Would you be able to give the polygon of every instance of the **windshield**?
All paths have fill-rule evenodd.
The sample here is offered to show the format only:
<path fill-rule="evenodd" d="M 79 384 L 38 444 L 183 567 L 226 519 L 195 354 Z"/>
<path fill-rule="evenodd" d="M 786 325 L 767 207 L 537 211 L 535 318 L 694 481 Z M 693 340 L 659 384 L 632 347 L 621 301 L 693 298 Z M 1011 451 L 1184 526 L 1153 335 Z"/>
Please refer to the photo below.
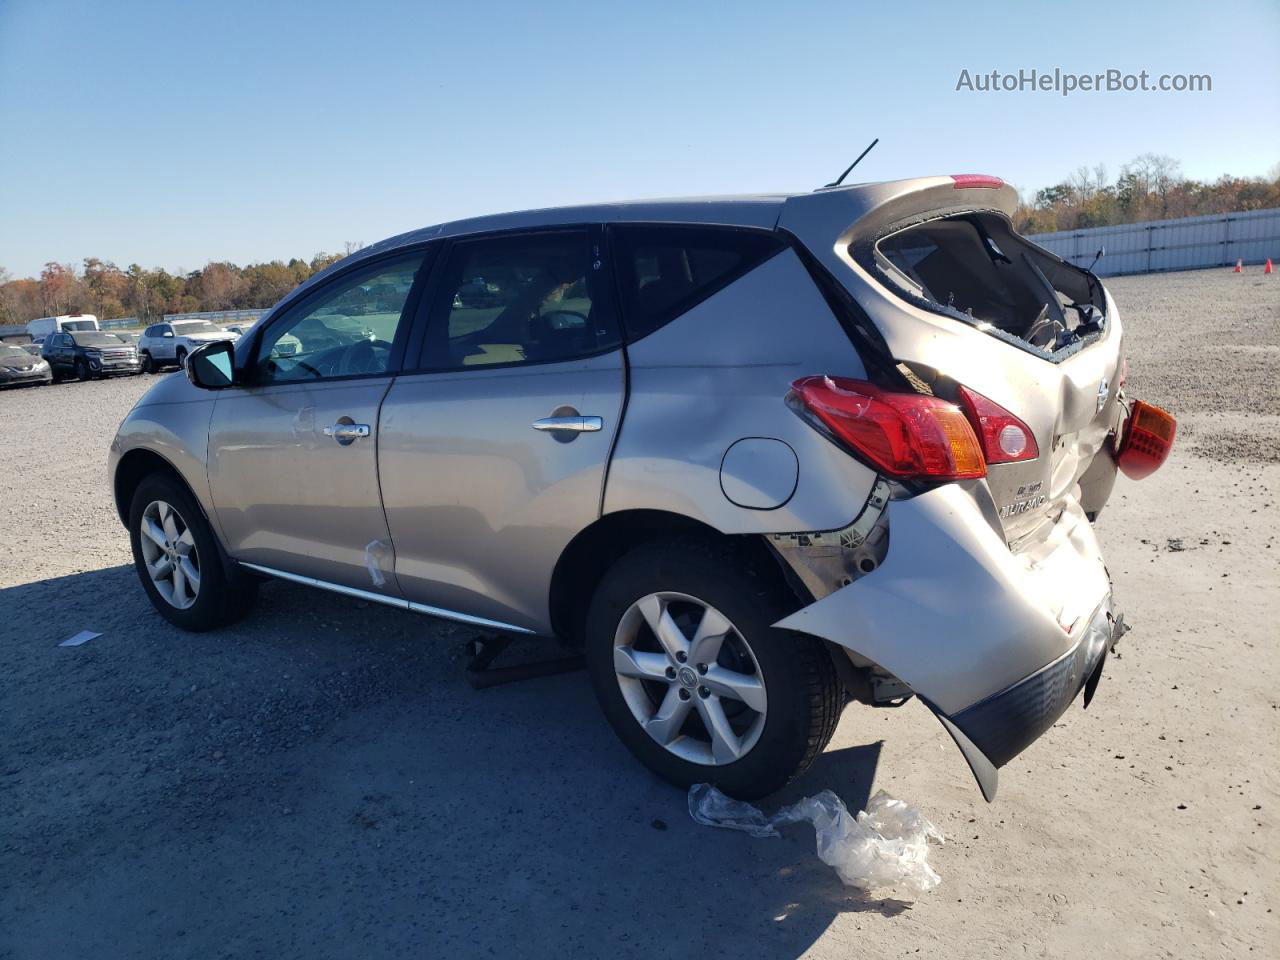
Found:
<path fill-rule="evenodd" d="M 30 354 L 21 347 L 8 344 L 4 344 L 0 346 L 0 357 L 26 357 Z"/>
<path fill-rule="evenodd" d="M 94 330 L 97 327 L 95 321 L 87 320 L 81 320 L 77 321 L 65 321 L 60 325 L 64 331 Z"/>
<path fill-rule="evenodd" d="M 124 341 L 115 335 L 95 332 L 93 333 L 79 333 L 74 338 L 77 345 L 84 346 L 113 346 L 124 345 Z"/>
<path fill-rule="evenodd" d="M 225 332 L 211 322 L 203 320 L 175 322 L 172 325 L 176 335 L 181 336 L 210 333 L 220 334 Z"/>

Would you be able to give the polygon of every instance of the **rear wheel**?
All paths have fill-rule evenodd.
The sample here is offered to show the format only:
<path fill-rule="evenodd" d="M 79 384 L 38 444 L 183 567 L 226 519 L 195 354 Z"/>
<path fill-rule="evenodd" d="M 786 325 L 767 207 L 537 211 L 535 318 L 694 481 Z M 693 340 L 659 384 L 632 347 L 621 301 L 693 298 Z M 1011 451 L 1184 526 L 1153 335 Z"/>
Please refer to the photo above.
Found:
<path fill-rule="evenodd" d="M 771 627 L 796 605 L 777 581 L 732 548 L 698 540 L 674 540 L 644 545 L 623 557 L 605 574 L 590 605 L 586 636 L 588 666 L 597 697 L 614 730 L 637 757 L 657 775 L 682 787 L 706 781 L 734 796 L 751 799 L 771 793 L 804 771 L 830 740 L 845 702 L 833 664 L 818 641 Z"/>
<path fill-rule="evenodd" d="M 145 591 L 157 611 L 174 625 L 193 631 L 204 631 L 236 620 L 248 610 L 256 596 L 257 581 L 243 575 L 228 580 L 213 533 L 193 497 L 177 479 L 164 474 L 153 474 L 140 482 L 131 502 L 129 530 L 135 566 Z"/>

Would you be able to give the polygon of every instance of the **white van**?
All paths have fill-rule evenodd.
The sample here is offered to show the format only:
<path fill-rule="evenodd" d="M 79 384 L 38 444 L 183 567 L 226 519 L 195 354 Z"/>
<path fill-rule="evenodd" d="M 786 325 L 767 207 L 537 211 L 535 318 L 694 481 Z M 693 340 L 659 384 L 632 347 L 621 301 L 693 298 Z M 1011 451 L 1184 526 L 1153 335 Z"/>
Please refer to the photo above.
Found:
<path fill-rule="evenodd" d="M 80 314 L 78 315 L 63 315 L 36 319 L 28 322 L 26 330 L 34 342 L 41 342 L 51 334 L 68 331 L 100 330 L 96 315 Z"/>

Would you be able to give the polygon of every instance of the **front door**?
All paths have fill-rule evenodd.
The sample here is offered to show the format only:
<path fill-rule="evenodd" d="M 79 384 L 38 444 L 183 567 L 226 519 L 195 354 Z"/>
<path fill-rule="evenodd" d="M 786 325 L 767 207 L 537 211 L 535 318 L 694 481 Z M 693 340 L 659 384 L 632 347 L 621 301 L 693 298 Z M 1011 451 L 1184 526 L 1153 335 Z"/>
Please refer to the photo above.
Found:
<path fill-rule="evenodd" d="M 399 376 L 382 405 L 379 450 L 383 499 L 396 555 L 396 576 L 408 600 L 429 607 L 541 632 L 548 631 L 548 592 L 555 563 L 570 539 L 599 516 L 605 470 L 622 409 L 625 366 L 597 230 L 584 228 L 486 237 L 453 242 L 433 284 L 418 371 Z"/>
<path fill-rule="evenodd" d="M 228 552 L 241 562 L 373 592 L 397 595 L 390 540 L 379 494 L 377 458 L 379 408 L 402 358 L 425 251 L 420 250 L 352 268 L 272 320 L 252 349 L 244 384 L 218 393 L 209 433 L 209 480 L 217 518 Z"/>

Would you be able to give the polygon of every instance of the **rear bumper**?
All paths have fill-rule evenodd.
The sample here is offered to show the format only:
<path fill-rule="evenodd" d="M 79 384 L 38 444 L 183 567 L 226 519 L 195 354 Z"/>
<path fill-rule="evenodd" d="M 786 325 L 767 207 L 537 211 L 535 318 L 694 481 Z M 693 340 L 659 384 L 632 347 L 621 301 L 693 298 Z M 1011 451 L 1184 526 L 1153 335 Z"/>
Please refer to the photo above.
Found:
<path fill-rule="evenodd" d="M 1105 652 L 1118 637 L 1109 581 L 1092 528 L 1077 505 L 1065 511 L 1050 536 L 1033 550 L 1012 554 L 971 493 L 953 484 L 889 506 L 889 550 L 880 568 L 780 621 L 776 626 L 815 635 L 845 648 L 856 665 L 872 664 L 902 681 L 939 717 L 966 756 L 989 800 L 995 795 L 996 769 L 1017 755 L 1050 727 L 1098 670 Z"/>
<path fill-rule="evenodd" d="M 1094 677 L 1113 641 L 1114 618 L 1108 600 L 1098 610 L 1074 647 L 1061 657 L 1001 691 L 948 717 L 996 767 L 1005 765 L 1047 731 L 1058 719 L 1089 680 Z"/>
<path fill-rule="evenodd" d="M 952 736 L 968 763 L 987 801 L 994 800 L 998 786 L 997 769 L 1010 761 L 1051 728 L 1083 688 L 1087 707 L 1099 681 L 1107 654 L 1124 633 L 1123 617 L 1113 614 L 1109 601 L 1099 609 L 1076 645 L 1060 658 L 1005 689 L 949 717 L 926 699 L 922 698 Z"/>

